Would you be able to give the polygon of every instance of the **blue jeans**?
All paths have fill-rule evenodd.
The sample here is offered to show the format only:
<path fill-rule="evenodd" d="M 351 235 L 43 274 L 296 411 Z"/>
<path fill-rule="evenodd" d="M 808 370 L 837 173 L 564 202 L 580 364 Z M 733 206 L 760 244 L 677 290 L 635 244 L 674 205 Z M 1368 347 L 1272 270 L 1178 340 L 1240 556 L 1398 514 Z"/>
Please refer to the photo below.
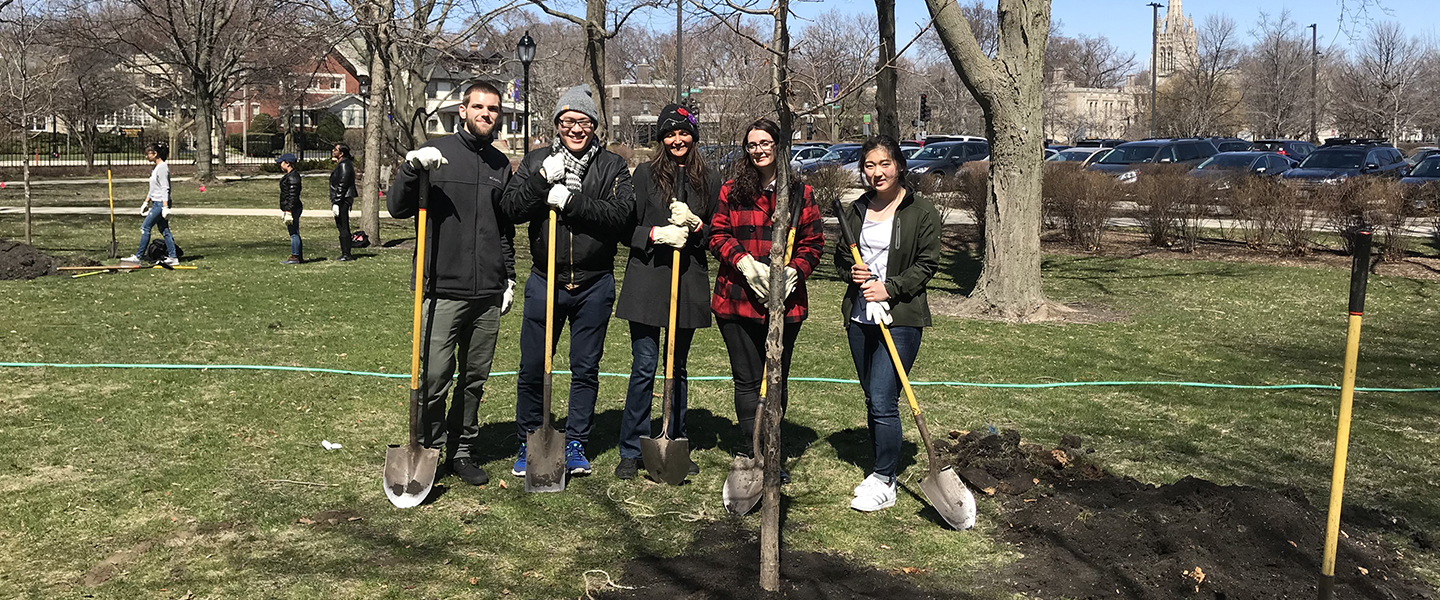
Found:
<path fill-rule="evenodd" d="M 598 388 L 599 368 L 604 348 L 604 342 L 615 298 L 615 278 L 609 273 L 575 290 L 567 290 L 562 286 L 556 285 L 554 338 L 552 348 L 556 348 L 566 321 L 570 323 L 569 363 L 571 375 L 566 432 L 567 441 L 587 442 L 592 425 Z M 528 434 L 541 426 L 545 375 L 544 335 L 546 310 L 546 280 L 544 275 L 532 273 L 526 283 L 520 339 L 521 361 L 517 379 L 516 421 L 519 440 L 523 442 Z"/>
<path fill-rule="evenodd" d="M 653 387 L 661 352 L 660 338 L 661 328 L 634 322 L 630 322 L 632 345 L 632 367 L 620 430 L 619 451 L 621 458 L 641 458 L 639 438 L 651 436 L 651 416 Z M 671 438 L 685 437 L 685 420 L 688 392 L 688 379 L 686 369 L 687 356 L 695 330 L 677 327 L 675 331 L 675 354 L 673 358 L 672 424 L 668 432 Z"/>
<path fill-rule="evenodd" d="M 898 404 L 902 386 L 878 325 L 869 325 L 848 321 L 847 326 L 848 340 L 866 401 L 868 427 L 875 456 L 874 473 L 892 479 L 897 475 L 902 436 L 901 421 Z M 890 331 L 907 374 L 913 366 L 921 343 L 923 329 L 914 327 L 890 327 Z"/>
<path fill-rule="evenodd" d="M 291 255 L 298 256 L 303 256 L 303 246 L 299 231 L 302 210 L 299 206 L 291 211 L 292 218 L 292 222 L 286 226 L 288 232 L 290 237 L 291 251 Z"/>
<path fill-rule="evenodd" d="M 171 258 L 177 257 L 176 249 L 167 219 L 162 216 L 162 207 L 158 204 L 153 204 L 149 214 L 144 218 L 141 228 L 142 233 L 136 257 L 145 258 L 151 235 L 152 228 L 158 225 L 165 241 L 167 249 L 167 256 Z"/>

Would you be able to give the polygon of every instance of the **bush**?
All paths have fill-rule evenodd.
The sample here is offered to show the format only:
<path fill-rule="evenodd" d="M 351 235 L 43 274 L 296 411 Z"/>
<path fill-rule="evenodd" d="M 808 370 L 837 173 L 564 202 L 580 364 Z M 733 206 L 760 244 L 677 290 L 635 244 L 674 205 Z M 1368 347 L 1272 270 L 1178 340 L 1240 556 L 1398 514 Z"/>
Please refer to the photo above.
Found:
<path fill-rule="evenodd" d="M 1182 212 L 1188 199 L 1184 194 L 1176 194 L 1180 189 L 1190 183 L 1187 165 L 1151 165 L 1140 169 L 1134 182 L 1118 184 L 1133 193 L 1139 211 L 1137 216 L 1148 236 L 1150 244 L 1159 247 L 1169 247 L 1173 245 L 1175 235 L 1182 225 Z"/>
<path fill-rule="evenodd" d="M 1042 209 L 1045 219 L 1062 229 L 1071 242 L 1092 251 L 1100 249 L 1107 221 L 1111 217 L 1114 205 L 1120 193 L 1119 184 L 1114 176 L 1107 174 L 1080 170 L 1078 166 L 1065 163 L 1046 164 L 1042 188 Z"/>
<path fill-rule="evenodd" d="M 343 123 L 338 116 L 333 113 L 325 112 L 321 117 L 314 131 L 314 136 L 327 145 L 331 146 L 344 140 L 346 130 Z"/>
<path fill-rule="evenodd" d="M 276 134 L 280 133 L 279 123 L 270 114 L 261 112 L 255 115 L 250 123 L 246 132 L 253 134 Z"/>
<path fill-rule="evenodd" d="M 825 166 L 801 176 L 802 181 L 811 186 L 814 199 L 823 216 L 833 216 L 832 206 L 834 201 L 840 199 L 855 182 L 854 176 L 849 172 L 837 166 Z"/>
<path fill-rule="evenodd" d="M 1355 247 L 1355 232 L 1367 225 L 1371 227 L 1376 239 L 1382 245 L 1381 254 L 1385 260 L 1403 260 L 1408 252 L 1410 241 L 1404 234 L 1405 222 L 1413 216 L 1419 216 L 1419 211 L 1410 204 L 1410 195 L 1402 184 L 1394 180 L 1375 177 L 1355 177 L 1331 188 L 1325 189 L 1320 195 L 1319 209 L 1324 219 L 1325 227 L 1339 234 L 1343 240 L 1345 254 L 1353 254 Z"/>

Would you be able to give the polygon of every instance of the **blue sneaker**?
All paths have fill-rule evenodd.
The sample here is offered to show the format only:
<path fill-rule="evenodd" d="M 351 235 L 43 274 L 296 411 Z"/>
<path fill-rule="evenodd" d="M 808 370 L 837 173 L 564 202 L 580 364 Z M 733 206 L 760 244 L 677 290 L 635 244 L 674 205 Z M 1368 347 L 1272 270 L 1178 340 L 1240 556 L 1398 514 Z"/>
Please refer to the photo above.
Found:
<path fill-rule="evenodd" d="M 522 442 L 520 446 L 517 459 L 515 462 L 511 472 L 515 477 L 523 477 L 526 472 L 526 444 Z"/>
<path fill-rule="evenodd" d="M 584 448 L 581 442 L 575 440 L 567 441 L 566 452 L 567 466 L 570 474 L 589 475 L 592 471 L 591 465 L 586 457 Z"/>

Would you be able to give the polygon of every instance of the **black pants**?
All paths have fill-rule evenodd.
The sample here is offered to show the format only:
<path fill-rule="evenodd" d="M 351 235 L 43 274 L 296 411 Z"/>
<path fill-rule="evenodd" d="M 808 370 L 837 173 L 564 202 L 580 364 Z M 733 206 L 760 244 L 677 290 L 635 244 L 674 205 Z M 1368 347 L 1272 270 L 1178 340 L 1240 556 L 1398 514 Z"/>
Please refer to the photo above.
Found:
<path fill-rule="evenodd" d="M 570 325 L 569 367 L 571 372 L 566 423 L 566 440 L 586 443 L 591 431 L 598 391 L 599 372 L 607 330 L 615 298 L 615 278 L 607 273 L 598 279 L 572 291 L 557 285 L 556 292 L 552 351 L 557 348 L 566 322 Z M 520 338 L 520 366 L 517 378 L 517 395 L 516 418 L 518 440 L 523 443 L 528 433 L 542 426 L 545 351 L 546 281 L 544 276 L 531 273 L 526 282 Z"/>
<path fill-rule="evenodd" d="M 339 207 L 339 211 L 334 218 L 337 229 L 339 233 L 339 240 L 342 256 L 349 256 L 351 252 L 352 236 L 351 230 L 349 224 L 349 214 L 353 201 L 350 197 L 334 204 Z"/>
<path fill-rule="evenodd" d="M 719 330 L 726 345 L 731 365 L 734 385 L 734 400 L 741 436 L 742 446 L 733 450 L 749 455 L 753 452 L 753 436 L 761 382 L 765 366 L 765 344 L 767 325 L 762 321 L 718 319 Z M 788 381 L 794 346 L 801 323 L 785 323 L 782 336 L 782 381 Z M 779 396 L 782 417 L 788 404 L 787 386 L 782 386 Z M 767 390 L 768 400 L 775 400 L 775 390 Z"/>

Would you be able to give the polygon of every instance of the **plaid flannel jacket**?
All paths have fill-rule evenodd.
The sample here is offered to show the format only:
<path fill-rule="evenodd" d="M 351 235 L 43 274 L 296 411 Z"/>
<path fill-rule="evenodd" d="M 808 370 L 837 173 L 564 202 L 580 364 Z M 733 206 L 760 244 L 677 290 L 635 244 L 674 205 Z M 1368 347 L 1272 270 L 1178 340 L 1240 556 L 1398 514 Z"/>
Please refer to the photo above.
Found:
<path fill-rule="evenodd" d="M 718 204 L 712 218 L 709 245 L 719 264 L 711 305 L 712 310 L 718 318 L 765 320 L 765 307 L 754 295 L 735 265 L 744 256 L 749 254 L 762 263 L 767 263 L 772 243 L 771 213 L 775 205 L 775 191 L 768 190 L 751 206 L 742 206 L 740 202 L 731 198 L 734 182 L 728 180 L 721 188 Z M 800 273 L 800 281 L 795 292 L 786 299 L 785 322 L 792 323 L 803 321 L 808 313 L 808 297 L 805 282 L 818 264 L 823 251 L 823 225 L 820 211 L 813 198 L 811 186 L 805 185 L 801 202 L 801 213 L 796 233 L 794 254 L 789 265 Z"/>

